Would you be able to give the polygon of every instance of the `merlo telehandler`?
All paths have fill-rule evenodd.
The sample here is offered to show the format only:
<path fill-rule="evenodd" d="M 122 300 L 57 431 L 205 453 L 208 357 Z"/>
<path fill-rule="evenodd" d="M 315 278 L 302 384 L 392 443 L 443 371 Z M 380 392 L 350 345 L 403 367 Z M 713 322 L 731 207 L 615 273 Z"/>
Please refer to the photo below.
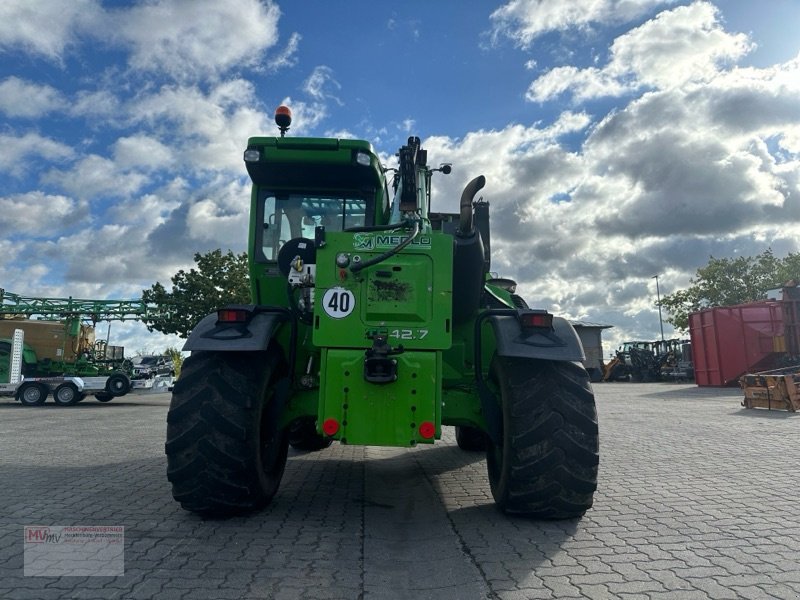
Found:
<path fill-rule="evenodd" d="M 482 175 L 466 184 L 457 213 L 430 213 L 431 177 L 451 172 L 450 164 L 432 168 L 418 138 L 412 136 L 399 151 L 397 168 L 385 169 L 370 144 L 361 140 L 288 137 L 292 112 L 282 105 L 275 113 L 281 136 L 250 138 L 243 159 L 252 184 L 248 255 L 253 304 L 225 306 L 197 323 L 183 349 L 191 351 L 176 382 L 168 415 L 166 451 L 173 496 L 187 510 L 212 515 L 249 511 L 268 505 L 278 490 L 290 446 L 303 451 L 323 450 L 332 443 L 408 447 L 440 441 L 443 426 L 455 426 L 457 445 L 466 451 L 485 451 L 489 483 L 496 505 L 505 512 L 555 519 L 581 516 L 592 504 L 599 463 L 597 414 L 580 341 L 570 323 L 544 310 L 528 308 L 512 280 L 491 277 L 489 203 L 474 198 L 486 182 Z"/>

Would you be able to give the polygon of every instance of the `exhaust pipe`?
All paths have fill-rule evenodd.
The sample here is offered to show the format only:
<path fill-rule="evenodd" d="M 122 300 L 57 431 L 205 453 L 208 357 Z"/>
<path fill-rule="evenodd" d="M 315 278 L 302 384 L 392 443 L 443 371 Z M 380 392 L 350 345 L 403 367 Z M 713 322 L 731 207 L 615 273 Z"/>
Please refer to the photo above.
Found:
<path fill-rule="evenodd" d="M 460 213 L 459 226 L 457 231 L 457 235 L 462 236 L 468 236 L 472 234 L 474 229 L 473 212 L 472 202 L 475 196 L 485 185 L 486 180 L 484 176 L 480 175 L 469 182 L 463 190 L 460 202 Z"/>

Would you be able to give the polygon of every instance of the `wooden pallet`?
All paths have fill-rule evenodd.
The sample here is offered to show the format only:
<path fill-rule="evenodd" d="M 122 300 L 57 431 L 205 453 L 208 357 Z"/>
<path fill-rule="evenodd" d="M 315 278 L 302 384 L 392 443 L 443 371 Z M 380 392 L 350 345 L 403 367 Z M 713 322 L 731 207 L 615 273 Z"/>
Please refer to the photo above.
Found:
<path fill-rule="evenodd" d="M 800 409 L 800 370 L 797 366 L 791 368 L 744 375 L 740 378 L 739 382 L 744 392 L 744 398 L 742 405 L 747 408 L 765 408 L 795 412 Z"/>

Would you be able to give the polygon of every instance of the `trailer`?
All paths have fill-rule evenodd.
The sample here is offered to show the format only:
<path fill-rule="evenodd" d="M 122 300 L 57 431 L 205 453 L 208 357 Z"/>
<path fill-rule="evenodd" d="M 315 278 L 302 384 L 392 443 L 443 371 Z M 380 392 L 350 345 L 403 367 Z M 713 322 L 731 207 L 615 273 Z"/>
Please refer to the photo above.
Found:
<path fill-rule="evenodd" d="M 83 378 L 75 376 L 51 377 L 38 377 L 24 378 L 21 382 L 0 384 L 0 396 L 8 397 L 12 396 L 24 406 L 39 406 L 45 403 L 51 394 L 55 403 L 60 406 L 73 406 L 92 394 L 99 402 L 107 402 L 113 399 L 127 394 L 131 389 L 130 381 L 124 373 L 115 373 L 109 376 Z"/>
<path fill-rule="evenodd" d="M 78 403 L 89 395 L 94 395 L 98 401 L 106 402 L 116 397 L 126 395 L 131 389 L 131 381 L 124 372 L 114 372 L 107 375 L 82 377 L 74 375 L 48 376 L 40 377 L 23 375 L 23 360 L 25 331 L 19 328 L 14 330 L 8 359 L 8 381 L 0 382 L 0 396 L 13 397 L 27 407 L 43 405 L 51 394 L 56 405 L 70 406 Z"/>

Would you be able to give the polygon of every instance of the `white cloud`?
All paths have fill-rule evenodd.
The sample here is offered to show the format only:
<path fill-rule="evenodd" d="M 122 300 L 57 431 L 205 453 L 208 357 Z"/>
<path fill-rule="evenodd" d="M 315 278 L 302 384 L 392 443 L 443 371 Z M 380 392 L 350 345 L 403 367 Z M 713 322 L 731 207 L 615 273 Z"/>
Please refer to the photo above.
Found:
<path fill-rule="evenodd" d="M 528 47 L 538 37 L 551 31 L 561 31 L 584 28 L 594 23 L 607 24 L 625 23 L 643 16 L 655 7 L 674 2 L 674 0 L 572 0 L 565 2 L 534 0 L 511 0 L 493 12 L 490 18 L 493 24 L 492 36 L 495 40 L 500 36 L 506 36 L 522 47 Z"/>
<path fill-rule="evenodd" d="M 229 248 L 239 248 L 246 244 L 243 233 L 248 231 L 249 206 L 250 202 L 249 191 L 249 182 L 232 182 L 227 184 L 221 183 L 206 190 L 206 196 L 192 204 L 189 209 L 186 222 L 188 233 L 195 239 L 213 242 L 214 247 Z"/>
<path fill-rule="evenodd" d="M 38 170 L 40 165 L 71 158 L 75 153 L 69 146 L 35 133 L 28 133 L 21 137 L 9 135 L 0 135 L 0 170 L 10 175 L 17 177 L 29 172 Z"/>
<path fill-rule="evenodd" d="M 617 38 L 611 48 L 612 57 L 609 70 L 620 75 L 631 74 L 643 84 L 662 89 L 680 85 L 690 81 L 708 81 L 718 74 L 721 65 L 733 64 L 753 48 L 746 35 L 725 32 L 719 20 L 719 9 L 707 2 L 696 2 L 691 5 L 660 13 L 655 18 Z"/>
<path fill-rule="evenodd" d="M 276 55 L 269 57 L 267 67 L 272 71 L 276 71 L 283 68 L 294 66 L 297 62 L 297 52 L 302 36 L 295 32 L 290 37 L 285 48 Z"/>
<path fill-rule="evenodd" d="M 181 161 L 182 167 L 199 173 L 223 170 L 239 175 L 243 173 L 242 153 L 249 137 L 275 129 L 269 123 L 270 116 L 260 109 L 261 105 L 250 82 L 240 79 L 234 79 L 218 84 L 205 93 L 195 86 L 165 86 L 156 93 L 144 95 L 132 103 L 129 114 L 132 123 L 145 127 L 169 127 L 172 136 L 171 153 Z"/>
<path fill-rule="evenodd" d="M 661 89 L 681 86 L 691 82 L 708 82 L 719 74 L 722 66 L 734 63 L 754 47 L 744 34 L 732 34 L 724 31 L 720 22 L 718 9 L 707 2 L 696 3 L 660 13 L 656 17 L 618 37 L 611 46 L 611 58 L 605 67 L 579 69 L 573 66 L 563 66 L 552 69 L 532 82 L 526 95 L 527 99 L 538 102 L 550 100 L 569 90 L 578 102 L 604 96 L 618 96 L 632 92 L 644 86 Z"/>
<path fill-rule="evenodd" d="M 35 118 L 60 109 L 64 109 L 65 101 L 61 94 L 54 88 L 48 85 L 40 85 L 11 76 L 0 82 L 0 111 L 5 113 L 9 117 Z"/>
<path fill-rule="evenodd" d="M 92 154 L 81 159 L 69 170 L 50 169 L 41 177 L 44 183 L 58 187 L 78 198 L 90 200 L 102 197 L 126 197 L 138 191 L 148 180 L 146 176 L 137 172 L 127 172 L 123 170 L 110 159 Z"/>
<path fill-rule="evenodd" d="M 571 91 L 577 101 L 603 96 L 619 96 L 634 90 L 639 86 L 636 82 L 624 81 L 607 71 L 594 68 L 579 69 L 573 66 L 562 66 L 551 69 L 536 79 L 529 87 L 526 93 L 526 100 L 542 103 L 557 97 L 564 92 Z"/>
<path fill-rule="evenodd" d="M 334 93 L 331 88 L 337 91 L 342 89 L 338 81 L 334 77 L 334 71 L 329 67 L 321 65 L 314 68 L 311 74 L 304 83 L 303 87 L 303 91 L 311 97 L 314 101 L 321 102 L 330 99 L 334 101 L 341 106 L 342 102 Z"/>
<path fill-rule="evenodd" d="M 148 170 L 166 169 L 172 166 L 173 160 L 172 150 L 153 137 L 145 135 L 137 135 L 135 136 L 118 138 L 114 146 L 114 162 L 123 169 L 140 168 Z"/>
<path fill-rule="evenodd" d="M 77 41 L 77 35 L 99 16 L 101 10 L 98 0 L 71 0 L 67 2 L 60 0 L 3 0 L 0 4 L 0 50 L 11 51 L 20 50 L 45 57 L 52 60 L 61 61 L 66 48 Z"/>
<path fill-rule="evenodd" d="M 109 25 L 114 24 L 114 38 L 131 49 L 130 64 L 136 71 L 160 71 L 180 81 L 222 74 L 228 70 L 244 67 L 259 67 L 265 51 L 278 42 L 277 24 L 280 16 L 280 9 L 270 1 L 242 0 L 219 2 L 212 0 L 197 0 L 190 2 L 175 0 L 157 0 L 108 14 Z M 287 50 L 294 51 L 298 40 L 292 37 Z M 284 50 L 279 62 L 286 63 L 290 58 Z"/>
<path fill-rule="evenodd" d="M 56 195 L 48 195 L 40 191 L 33 191 L 22 194 L 18 194 L 0 198 L 0 238 L 13 238 L 24 234 L 36 237 L 51 236 L 54 232 L 62 229 L 82 218 L 86 217 L 87 210 L 85 206 L 79 210 L 77 203 L 73 200 L 64 196 Z"/>
<path fill-rule="evenodd" d="M 121 101 L 111 91 L 103 89 L 104 90 L 92 91 L 82 90 L 77 93 L 69 108 L 69 114 L 76 116 L 84 116 L 92 119 L 119 116 L 121 112 Z"/>

